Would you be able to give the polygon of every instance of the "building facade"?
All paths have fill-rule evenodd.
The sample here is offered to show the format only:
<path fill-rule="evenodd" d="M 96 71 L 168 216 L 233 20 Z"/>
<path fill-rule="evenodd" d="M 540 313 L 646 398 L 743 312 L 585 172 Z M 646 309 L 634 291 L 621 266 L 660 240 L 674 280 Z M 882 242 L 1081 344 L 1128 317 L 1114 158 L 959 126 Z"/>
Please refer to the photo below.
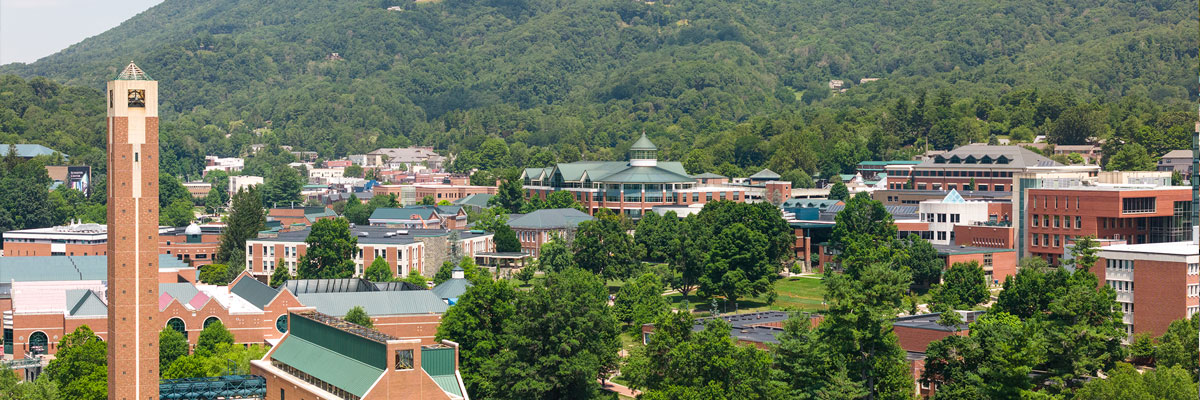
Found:
<path fill-rule="evenodd" d="M 1094 175 L 1100 168 L 1095 165 L 1071 166 L 1063 165 L 1019 146 L 966 145 L 948 152 L 932 156 L 915 165 L 905 164 L 894 164 L 886 166 L 888 181 L 887 189 L 896 190 L 948 190 L 952 189 L 1000 192 L 1013 191 L 1013 178 L 1017 174 L 1035 171 L 1044 172 L 1082 172 Z"/>
<path fill-rule="evenodd" d="M 350 230 L 356 236 L 358 250 L 353 258 L 355 265 L 355 276 L 362 276 L 364 270 L 372 264 L 375 258 L 384 258 L 392 269 L 393 277 L 404 278 L 413 272 L 432 277 L 444 261 L 449 260 L 454 252 L 458 252 L 459 256 L 472 256 L 479 252 L 495 251 L 491 233 L 480 231 L 452 231 L 436 229 L 401 229 L 373 226 L 356 226 Z M 295 275 L 298 262 L 307 250 L 306 240 L 311 230 L 305 229 L 264 235 L 247 241 L 247 271 L 254 276 L 269 276 L 277 268 L 288 268 L 290 274 Z"/>
<path fill-rule="evenodd" d="M 1052 189 L 1031 189 L 1027 191 L 1026 215 L 1028 224 L 1025 239 L 1032 255 L 1041 257 L 1057 265 L 1066 252 L 1066 245 L 1076 238 L 1088 236 L 1104 239 L 1124 240 L 1131 244 L 1160 243 L 1186 240 L 1191 232 L 1190 188 L 1146 185 L 1099 185 Z"/>
<path fill-rule="evenodd" d="M 568 244 L 572 242 L 580 223 L 594 219 L 593 217 L 575 209 L 547 209 L 537 210 L 531 213 L 517 216 L 508 221 L 508 225 L 512 228 L 521 244 L 521 251 L 534 257 L 539 257 L 541 246 L 556 237 L 563 239 Z"/>
<path fill-rule="evenodd" d="M 1163 243 L 1111 245 L 1099 248 L 1097 264 L 1090 270 L 1096 273 L 1100 284 L 1111 287 L 1116 291 L 1118 304 L 1123 313 L 1127 334 L 1148 333 L 1154 336 L 1163 335 L 1172 321 L 1187 318 L 1200 311 L 1200 243 L 1193 241 Z"/>

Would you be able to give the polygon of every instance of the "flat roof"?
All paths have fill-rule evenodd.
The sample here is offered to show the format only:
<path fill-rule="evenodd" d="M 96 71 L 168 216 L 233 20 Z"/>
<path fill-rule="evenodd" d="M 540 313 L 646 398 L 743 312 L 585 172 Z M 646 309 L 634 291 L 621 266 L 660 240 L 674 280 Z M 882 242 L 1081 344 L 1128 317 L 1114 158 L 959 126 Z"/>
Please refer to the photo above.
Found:
<path fill-rule="evenodd" d="M 956 327 L 946 326 L 936 323 L 940 318 L 941 313 L 935 313 L 923 314 L 901 317 L 897 318 L 893 324 L 894 326 L 921 329 L 949 332 L 964 331 L 969 328 L 969 323 L 974 321 L 978 315 L 982 314 L 982 311 L 967 311 L 961 320 L 965 321 Z"/>
<path fill-rule="evenodd" d="M 1170 186 L 1150 184 L 1099 184 L 1095 186 L 1077 186 L 1058 188 L 1029 188 L 1030 191 L 1040 190 L 1047 191 L 1113 191 L 1117 192 L 1126 191 L 1153 191 L 1176 190 L 1189 192 L 1193 189 L 1189 186 Z"/>
<path fill-rule="evenodd" d="M 1192 241 L 1183 241 L 1179 242 L 1150 243 L 1144 244 L 1124 244 L 1099 247 L 1099 252 L 1122 252 L 1152 254 L 1160 254 L 1186 256 L 1200 254 L 1200 245 Z"/>
<path fill-rule="evenodd" d="M 1015 249 L 995 248 L 988 247 L 968 246 L 944 245 L 933 244 L 933 246 L 939 255 L 979 254 L 1009 252 L 1015 252 Z"/>
<path fill-rule="evenodd" d="M 357 226 L 350 228 L 351 234 L 357 236 L 358 244 L 393 244 L 398 245 L 411 244 L 416 242 L 415 238 L 422 237 L 434 237 L 447 235 L 452 231 L 443 229 L 408 229 L 380 226 Z M 247 240 L 253 242 L 289 242 L 300 243 L 305 241 L 311 232 L 311 228 L 278 233 L 277 237 L 262 237 Z M 457 230 L 460 240 L 482 237 L 492 235 L 492 233 L 478 230 Z M 406 232 L 406 234 L 399 234 L 388 237 L 386 233 L 394 233 L 400 231 Z M 366 236 L 360 235 L 365 232 Z"/>

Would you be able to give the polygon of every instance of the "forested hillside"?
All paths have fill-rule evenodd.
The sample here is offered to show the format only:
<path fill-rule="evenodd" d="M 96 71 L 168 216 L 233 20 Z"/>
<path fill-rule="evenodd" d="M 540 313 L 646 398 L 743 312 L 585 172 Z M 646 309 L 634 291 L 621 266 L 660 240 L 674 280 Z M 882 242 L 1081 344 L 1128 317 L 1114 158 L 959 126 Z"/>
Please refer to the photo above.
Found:
<path fill-rule="evenodd" d="M 1043 133 L 1064 144 L 1092 136 L 1108 138 L 1114 152 L 1127 142 L 1142 142 L 1151 157 L 1188 142 L 1197 77 L 1196 8 L 1194 2 L 1161 0 L 776 1 L 671 0 L 652 2 L 625 0 L 447 0 L 416 3 L 394 0 L 346 1 L 168 0 L 113 29 L 32 64 L 5 65 L 0 71 L 98 89 L 131 59 L 160 82 L 165 169 L 175 174 L 196 173 L 203 154 L 237 155 L 251 142 L 287 144 L 333 157 L 389 146 L 426 143 L 461 155 L 454 168 L 494 169 L 584 158 L 616 159 L 643 130 L 658 143 L 664 158 L 684 161 L 690 171 L 713 170 L 728 174 L 767 166 L 794 175 L 843 172 L 862 159 L 907 157 L 925 142 L 938 149 L 997 136 L 1025 139 Z M 103 106 L 86 108 L 95 114 L 54 115 L 80 122 L 50 124 L 37 98 L 8 99 L 44 82 L 0 79 L 0 136 L 56 145 L 76 154 L 75 142 L 101 146 Z M 826 84 L 832 79 L 846 80 L 848 92 L 832 93 Z M 77 89 L 50 85 L 63 94 L 78 98 Z M 880 78 L 860 85 L 861 78 Z"/>

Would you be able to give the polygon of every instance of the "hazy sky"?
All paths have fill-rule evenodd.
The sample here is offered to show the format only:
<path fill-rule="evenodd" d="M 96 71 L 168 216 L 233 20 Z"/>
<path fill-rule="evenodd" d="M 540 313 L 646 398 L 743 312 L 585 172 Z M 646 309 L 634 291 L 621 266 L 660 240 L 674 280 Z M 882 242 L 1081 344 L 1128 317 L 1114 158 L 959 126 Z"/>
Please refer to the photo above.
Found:
<path fill-rule="evenodd" d="M 59 51 L 86 38 L 99 34 L 117 25 L 163 0 L 0 0 L 0 65 L 15 62 L 31 62 Z"/>

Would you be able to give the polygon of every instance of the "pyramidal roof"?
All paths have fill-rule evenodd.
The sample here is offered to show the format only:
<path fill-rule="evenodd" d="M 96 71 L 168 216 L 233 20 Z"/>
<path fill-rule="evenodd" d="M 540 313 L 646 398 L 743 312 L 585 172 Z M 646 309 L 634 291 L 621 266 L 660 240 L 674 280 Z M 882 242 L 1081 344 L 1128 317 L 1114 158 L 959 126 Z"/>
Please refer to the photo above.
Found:
<path fill-rule="evenodd" d="M 639 139 L 632 145 L 631 150 L 657 150 L 657 148 L 648 138 L 644 132 Z"/>
<path fill-rule="evenodd" d="M 131 61 L 129 65 L 118 75 L 117 80 L 152 80 L 144 71 L 137 66 Z"/>
<path fill-rule="evenodd" d="M 957 204 L 965 203 L 965 199 L 958 193 L 956 189 L 951 189 L 951 191 L 943 198 L 942 203 Z"/>

